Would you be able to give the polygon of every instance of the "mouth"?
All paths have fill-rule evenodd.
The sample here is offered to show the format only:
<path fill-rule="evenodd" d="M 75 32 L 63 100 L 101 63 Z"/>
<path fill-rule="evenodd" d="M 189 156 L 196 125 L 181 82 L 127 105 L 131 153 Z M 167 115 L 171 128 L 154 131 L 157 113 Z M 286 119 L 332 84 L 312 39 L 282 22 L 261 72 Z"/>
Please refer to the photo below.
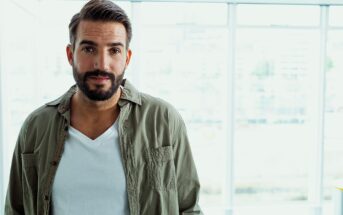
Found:
<path fill-rule="evenodd" d="M 89 78 L 88 76 L 89 80 L 99 83 L 105 82 L 109 80 L 110 78 L 106 76 L 89 76 Z"/>
<path fill-rule="evenodd" d="M 106 76 L 91 76 L 88 78 L 95 79 L 103 80 L 107 80 L 110 78 Z"/>

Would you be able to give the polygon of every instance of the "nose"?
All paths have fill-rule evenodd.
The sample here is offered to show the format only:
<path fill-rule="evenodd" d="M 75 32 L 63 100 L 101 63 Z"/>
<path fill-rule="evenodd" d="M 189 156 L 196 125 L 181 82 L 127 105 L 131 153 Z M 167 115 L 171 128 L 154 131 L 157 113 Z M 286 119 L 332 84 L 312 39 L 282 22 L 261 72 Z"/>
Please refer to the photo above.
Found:
<path fill-rule="evenodd" d="M 109 71 L 109 67 L 110 61 L 109 57 L 107 56 L 105 52 L 99 52 L 99 53 L 96 58 L 94 65 L 94 68 L 98 70 L 105 71 Z"/>

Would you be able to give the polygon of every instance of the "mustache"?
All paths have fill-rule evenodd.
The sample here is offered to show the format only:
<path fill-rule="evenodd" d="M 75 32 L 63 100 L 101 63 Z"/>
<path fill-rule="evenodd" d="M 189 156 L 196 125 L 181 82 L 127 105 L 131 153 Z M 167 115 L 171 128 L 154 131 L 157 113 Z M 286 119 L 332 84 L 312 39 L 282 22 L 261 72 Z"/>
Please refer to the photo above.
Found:
<path fill-rule="evenodd" d="M 110 78 L 108 79 L 114 80 L 115 78 L 114 74 L 104 71 L 100 70 L 92 70 L 94 71 L 89 71 L 84 74 L 84 80 L 85 80 L 90 77 L 92 76 L 105 77 Z"/>

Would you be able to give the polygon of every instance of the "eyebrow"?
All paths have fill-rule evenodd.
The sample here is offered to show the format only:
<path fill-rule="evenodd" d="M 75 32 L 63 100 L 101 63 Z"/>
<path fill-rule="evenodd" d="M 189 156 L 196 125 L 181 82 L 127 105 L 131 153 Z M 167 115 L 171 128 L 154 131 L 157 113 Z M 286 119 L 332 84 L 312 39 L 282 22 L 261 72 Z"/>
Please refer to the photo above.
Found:
<path fill-rule="evenodd" d="M 83 45 L 88 45 L 97 46 L 98 44 L 92 41 L 88 40 L 83 40 L 80 42 L 80 46 Z M 114 42 L 113 43 L 109 43 L 106 45 L 112 47 L 119 46 L 125 47 L 123 43 L 119 42 Z"/>

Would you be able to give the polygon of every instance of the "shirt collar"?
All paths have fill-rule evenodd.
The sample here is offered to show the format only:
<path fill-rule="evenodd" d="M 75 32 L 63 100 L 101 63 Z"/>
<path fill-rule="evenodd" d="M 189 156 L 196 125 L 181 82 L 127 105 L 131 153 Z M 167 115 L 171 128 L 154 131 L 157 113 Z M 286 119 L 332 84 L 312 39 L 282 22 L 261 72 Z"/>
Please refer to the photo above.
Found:
<path fill-rule="evenodd" d="M 126 102 L 124 101 L 129 101 L 137 104 L 140 105 L 142 104 L 141 95 L 137 89 L 126 79 L 124 79 L 122 83 L 123 88 L 122 90 L 122 94 L 119 101 L 119 105 L 121 106 Z"/>

